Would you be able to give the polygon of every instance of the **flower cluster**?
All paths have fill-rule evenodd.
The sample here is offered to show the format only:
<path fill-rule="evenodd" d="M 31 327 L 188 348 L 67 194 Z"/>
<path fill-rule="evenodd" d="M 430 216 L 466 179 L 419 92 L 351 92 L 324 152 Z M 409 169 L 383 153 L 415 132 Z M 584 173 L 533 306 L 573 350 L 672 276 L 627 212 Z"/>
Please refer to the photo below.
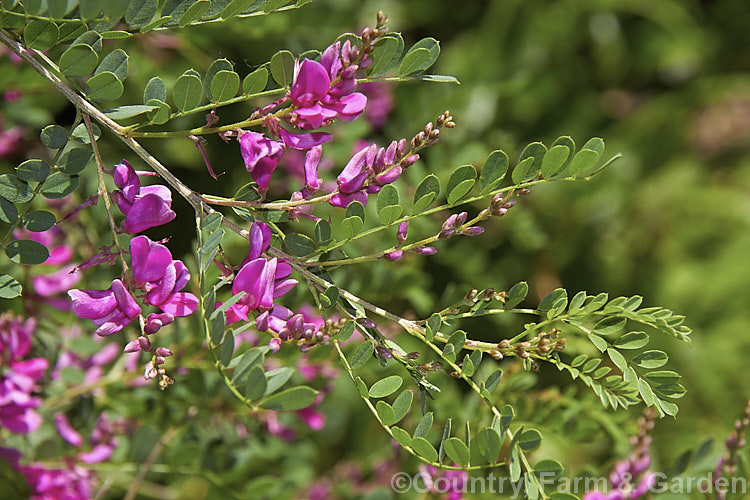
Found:
<path fill-rule="evenodd" d="M 38 390 L 37 383 L 43 378 L 49 364 L 45 358 L 28 358 L 31 348 L 31 337 L 36 327 L 36 321 L 32 318 L 24 320 L 9 313 L 5 313 L 0 316 L 0 425 L 15 433 L 27 433 L 35 431 L 40 425 L 42 420 L 35 410 L 40 404 L 40 399 L 32 394 Z"/>
<path fill-rule="evenodd" d="M 427 490 L 432 493 L 445 493 L 445 500 L 463 500 L 462 493 L 465 489 L 468 482 L 469 476 L 466 471 L 450 469 L 445 470 L 441 470 L 431 465 L 420 465 L 419 469 L 421 477 Z M 439 486 L 443 486 L 446 484 L 450 485 L 447 491 Z"/>

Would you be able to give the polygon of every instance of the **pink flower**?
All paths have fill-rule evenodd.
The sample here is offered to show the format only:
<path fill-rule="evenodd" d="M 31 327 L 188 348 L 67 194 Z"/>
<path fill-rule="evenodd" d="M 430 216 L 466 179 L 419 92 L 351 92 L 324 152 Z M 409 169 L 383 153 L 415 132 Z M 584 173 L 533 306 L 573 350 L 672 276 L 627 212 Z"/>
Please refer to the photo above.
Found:
<path fill-rule="evenodd" d="M 246 168 L 258 185 L 260 191 L 265 194 L 270 184 L 270 179 L 282 156 L 286 147 L 283 142 L 270 139 L 262 134 L 255 132 L 243 132 L 239 139 L 241 152 Z"/>
<path fill-rule="evenodd" d="M 112 197 L 121 211 L 126 217 L 122 224 L 122 229 L 127 233 L 136 234 L 150 228 L 165 224 L 175 218 L 176 214 L 171 209 L 171 191 L 165 186 L 159 185 L 142 187 L 137 173 L 125 159 L 120 164 L 116 165 L 113 174 L 114 180 L 119 190 L 112 193 Z"/>
<path fill-rule="evenodd" d="M 141 309 L 120 279 L 115 279 L 108 290 L 85 290 L 73 289 L 67 292 L 72 300 L 74 314 L 80 318 L 93 320 L 94 324 L 99 327 L 95 332 L 102 337 L 119 332 L 141 313 Z"/>

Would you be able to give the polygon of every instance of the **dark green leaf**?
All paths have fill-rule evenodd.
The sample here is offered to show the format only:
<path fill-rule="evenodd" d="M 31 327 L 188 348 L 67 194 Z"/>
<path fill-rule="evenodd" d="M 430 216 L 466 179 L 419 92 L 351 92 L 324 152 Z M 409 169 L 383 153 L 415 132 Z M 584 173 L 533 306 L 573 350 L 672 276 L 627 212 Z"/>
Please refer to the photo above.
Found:
<path fill-rule="evenodd" d="M 104 57 L 99 64 L 94 73 L 96 75 L 105 72 L 111 72 L 122 82 L 128 77 L 128 62 L 129 56 L 123 49 L 115 49 Z"/>
<path fill-rule="evenodd" d="M 482 193 L 486 193 L 491 191 L 497 187 L 503 179 L 507 173 L 509 165 L 509 160 L 507 154 L 501 150 L 494 150 L 486 159 L 480 173 L 479 181 L 479 185 Z"/>
<path fill-rule="evenodd" d="M 179 26 L 184 27 L 191 23 L 200 19 L 208 10 L 211 5 L 211 0 L 198 0 L 188 7 L 179 20 Z"/>
<path fill-rule="evenodd" d="M 439 194 L 440 192 L 440 183 L 438 178 L 434 174 L 429 174 L 422 180 L 415 191 L 414 200 L 414 204 L 412 210 L 412 214 L 419 214 L 428 208 Z"/>
<path fill-rule="evenodd" d="M 614 345 L 620 349 L 638 349 L 643 347 L 648 344 L 649 340 L 649 336 L 644 332 L 630 332 L 625 334 L 614 342 Z"/>
<path fill-rule="evenodd" d="M 17 209 L 14 204 L 1 197 L 0 198 L 0 220 L 10 224 L 14 224 L 18 219 L 18 213 Z"/>
<path fill-rule="evenodd" d="M 10 276 L 0 273 L 0 298 L 9 299 L 17 297 L 21 295 L 22 291 L 22 287 L 15 279 Z"/>
<path fill-rule="evenodd" d="M 354 332 L 355 328 L 355 324 L 354 321 L 348 320 L 338 334 L 337 339 L 341 342 L 348 340 Z"/>
<path fill-rule="evenodd" d="M 599 321 L 595 326 L 594 331 L 599 334 L 605 336 L 617 335 L 624 329 L 627 322 L 626 318 L 613 316 L 611 317 L 607 317 Z"/>
<path fill-rule="evenodd" d="M 125 14 L 125 21 L 130 27 L 138 29 L 148 24 L 153 18 L 157 11 L 159 3 L 158 0 L 132 0 L 129 5 Z"/>
<path fill-rule="evenodd" d="M 656 350 L 649 350 L 651 351 L 646 351 L 638 355 L 633 358 L 633 363 L 640 367 L 647 369 L 653 369 L 663 367 L 668 361 L 668 356 L 665 352 Z"/>
<path fill-rule="evenodd" d="M 109 101 L 117 99 L 122 95 L 124 88 L 122 83 L 114 73 L 108 71 L 104 71 L 95 75 L 87 80 L 87 86 L 88 87 L 87 96 L 91 99 L 97 101 Z"/>
<path fill-rule="evenodd" d="M 307 236 L 300 234 L 294 233 L 286 236 L 284 240 L 284 246 L 288 253 L 293 256 L 300 257 L 311 254 L 316 251 L 315 242 Z"/>
<path fill-rule="evenodd" d="M 522 450 L 527 451 L 532 451 L 538 448 L 541 443 L 542 437 L 538 430 L 533 429 L 529 429 L 522 432 L 518 440 L 518 444 Z"/>
<path fill-rule="evenodd" d="M 225 330 L 225 314 L 220 313 L 214 318 L 211 328 L 211 342 L 216 345 L 220 344 L 223 338 Z"/>
<path fill-rule="evenodd" d="M 559 288 L 554 290 L 545 296 L 540 302 L 538 308 L 541 311 L 548 311 L 554 307 L 560 299 L 567 298 L 567 291 L 561 288 Z"/>
<path fill-rule="evenodd" d="M 413 434 L 414 438 L 427 436 L 432 426 L 433 422 L 433 412 L 428 412 L 421 418 Z"/>
<path fill-rule="evenodd" d="M 166 92 L 166 86 L 162 79 L 158 77 L 152 77 L 148 82 L 144 90 L 143 96 L 143 100 L 144 104 L 148 104 L 153 98 L 162 102 L 166 102 L 167 95 Z"/>
<path fill-rule="evenodd" d="M 225 335 L 221 347 L 219 359 L 221 363 L 226 366 L 229 365 L 233 355 L 235 346 L 235 341 L 234 336 L 231 330 L 228 330 Z"/>
<path fill-rule="evenodd" d="M 470 459 L 469 448 L 463 441 L 456 437 L 452 437 L 447 439 L 444 443 L 445 452 L 452 461 L 460 465 L 465 466 L 469 464 Z"/>
<path fill-rule="evenodd" d="M 393 375 L 380 380 L 379 380 L 373 384 L 369 391 L 369 396 L 372 398 L 382 398 L 390 395 L 397 391 L 401 387 L 403 380 L 399 375 Z"/>
<path fill-rule="evenodd" d="M 55 23 L 47 20 L 36 19 L 30 21 L 26 26 L 23 35 L 25 44 L 29 47 L 41 51 L 50 49 L 57 43 L 59 35 L 59 29 Z"/>
<path fill-rule="evenodd" d="M 65 75 L 69 77 L 81 77 L 89 75 L 96 67 L 98 60 L 98 55 L 91 46 L 84 44 L 77 44 L 67 49 L 62 55 L 59 62 L 60 71 Z"/>
<path fill-rule="evenodd" d="M 542 166 L 542 162 L 544 157 L 547 152 L 547 148 L 540 142 L 534 142 L 526 146 L 522 152 L 519 161 L 519 163 L 513 173 L 513 179 L 516 183 L 530 180 L 537 176 Z M 533 162 L 529 163 L 528 162 L 522 167 L 521 167 L 528 158 L 533 158 Z M 522 171 L 517 174 L 518 170 Z M 518 175 L 520 178 L 516 180 Z"/>
<path fill-rule="evenodd" d="M 56 222 L 56 216 L 50 212 L 42 210 L 37 211 L 33 211 L 27 214 L 24 218 L 24 225 L 29 231 L 36 232 L 42 232 L 47 230 L 54 226 Z"/>
<path fill-rule="evenodd" d="M 501 440 L 500 436 L 496 430 L 490 427 L 488 427 L 479 431 L 474 438 L 473 442 L 477 447 L 480 453 L 487 463 L 496 463 L 500 450 L 501 444 Z"/>
<path fill-rule="evenodd" d="M 373 46 L 371 55 L 373 62 L 366 70 L 367 77 L 376 77 L 382 75 L 396 64 L 404 48 L 404 43 L 403 39 L 399 33 L 389 33 L 379 38 Z"/>
<path fill-rule="evenodd" d="M 514 285 L 508 292 L 508 294 L 504 306 L 505 309 L 508 310 L 513 308 L 522 302 L 526 297 L 528 293 L 529 288 L 527 282 L 519 282 Z"/>
<path fill-rule="evenodd" d="M 17 167 L 17 175 L 19 179 L 26 181 L 43 182 L 49 176 L 50 170 L 50 166 L 44 161 L 40 159 L 31 159 L 24 162 Z"/>
<path fill-rule="evenodd" d="M 182 112 L 190 111 L 200 105 L 202 94 L 202 84 L 200 78 L 191 73 L 185 72 L 179 77 L 175 83 L 173 91 L 173 99 L 178 110 Z"/>
<path fill-rule="evenodd" d="M 245 384 L 245 395 L 252 401 L 256 401 L 265 395 L 267 382 L 262 367 L 256 365 L 251 368 L 248 374 Z"/>
<path fill-rule="evenodd" d="M 268 70 L 262 67 L 244 77 L 242 85 L 244 93 L 250 95 L 262 92 L 266 87 L 268 79 Z"/>
<path fill-rule="evenodd" d="M 92 152 L 86 149 L 78 148 L 74 148 L 64 153 L 58 162 L 58 167 L 61 172 L 67 175 L 74 175 L 79 173 L 84 170 L 91 160 L 93 156 Z"/>
<path fill-rule="evenodd" d="M 153 111 L 158 110 L 160 106 L 154 105 L 126 105 L 106 110 L 105 113 L 108 117 L 114 120 L 120 120 L 130 118 Z"/>
<path fill-rule="evenodd" d="M 79 0 L 79 6 L 81 17 L 84 19 L 94 19 L 100 16 L 104 2 L 103 0 Z"/>
<path fill-rule="evenodd" d="M 374 351 L 374 346 L 371 342 L 367 341 L 360 345 L 354 354 L 351 361 L 351 366 L 354 370 L 363 366 L 372 358 Z"/>
<path fill-rule="evenodd" d="M 14 240 L 8 244 L 5 250 L 6 254 L 10 260 L 16 263 L 27 265 L 33 265 L 40 264 L 46 261 L 49 256 L 49 252 L 45 246 L 33 240 Z"/>
<path fill-rule="evenodd" d="M 435 462 L 438 458 L 438 453 L 435 449 L 433 445 L 423 437 L 415 437 L 412 441 L 412 448 L 416 453 L 430 462 Z"/>
<path fill-rule="evenodd" d="M 147 102 L 147 106 L 153 106 L 157 108 L 147 113 L 147 117 L 151 123 L 158 125 L 166 123 L 170 118 L 171 111 L 171 107 L 167 103 L 160 101 L 156 99 L 152 99 Z"/>
<path fill-rule="evenodd" d="M 320 244 L 330 241 L 332 234 L 330 223 L 327 221 L 322 219 L 316 223 L 314 233 L 315 241 Z"/>
<path fill-rule="evenodd" d="M 294 68 L 294 57 L 292 53 L 286 50 L 282 50 L 273 55 L 270 62 L 270 71 L 273 78 L 277 83 L 284 87 L 288 87 L 292 83 Z"/>
<path fill-rule="evenodd" d="M 78 176 L 69 176 L 61 172 L 55 172 L 48 177 L 41 187 L 41 194 L 47 198 L 52 199 L 57 199 L 65 197 L 74 191 L 78 187 L 80 180 Z"/>
<path fill-rule="evenodd" d="M 229 19 L 242 12 L 246 10 L 254 4 L 256 3 L 256 0 L 231 0 L 221 12 L 220 17 L 223 19 Z"/>
<path fill-rule="evenodd" d="M 492 392 L 498 385 L 503 375 L 503 371 L 498 369 L 494 372 L 490 374 L 485 382 L 485 386 L 488 391 Z"/>
<path fill-rule="evenodd" d="M 27 184 L 19 180 L 15 175 L 5 174 L 0 174 L 0 196 L 13 203 L 24 203 L 32 199 L 33 193 Z"/>
<path fill-rule="evenodd" d="M 440 53 L 440 49 L 439 42 L 433 38 L 424 38 L 412 46 L 402 60 L 399 70 L 401 77 L 423 72 L 435 63 Z"/>
<path fill-rule="evenodd" d="M 68 137 L 67 131 L 62 127 L 58 125 L 48 125 L 40 132 L 40 139 L 45 146 L 51 149 L 60 149 L 67 143 Z"/>
<path fill-rule="evenodd" d="M 297 386 L 285 390 L 269 397 L 260 403 L 260 407 L 267 409 L 281 411 L 290 411 L 303 409 L 313 404 L 317 395 L 317 391 L 307 386 Z"/>
<path fill-rule="evenodd" d="M 475 182 L 476 176 L 476 169 L 470 165 L 465 165 L 456 169 L 450 176 L 446 190 L 447 196 L 447 201 L 449 205 L 454 205 L 467 194 L 472 188 Z"/>

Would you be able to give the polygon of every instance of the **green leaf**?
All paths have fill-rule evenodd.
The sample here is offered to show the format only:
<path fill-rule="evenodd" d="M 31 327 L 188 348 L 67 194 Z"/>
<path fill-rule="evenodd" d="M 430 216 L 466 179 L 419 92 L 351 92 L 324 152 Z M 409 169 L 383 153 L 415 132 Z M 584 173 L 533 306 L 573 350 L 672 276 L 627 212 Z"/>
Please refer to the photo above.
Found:
<path fill-rule="evenodd" d="M 574 176 L 577 176 L 592 169 L 599 160 L 599 155 L 594 151 L 587 149 L 581 149 L 574 157 L 569 166 L 570 173 Z"/>
<path fill-rule="evenodd" d="M 413 401 L 413 393 L 407 389 L 402 392 L 396 399 L 393 404 L 393 410 L 395 419 L 396 419 L 394 423 L 398 422 L 404 418 L 408 412 L 410 408 Z M 408 440 L 411 441 L 411 438 Z"/>
<path fill-rule="evenodd" d="M 444 443 L 445 452 L 452 461 L 460 465 L 465 466 L 469 465 L 470 457 L 469 448 L 463 441 L 456 437 L 452 437 L 447 439 Z"/>
<path fill-rule="evenodd" d="M 31 159 L 24 162 L 18 166 L 16 171 L 18 178 L 24 181 L 44 182 L 50 174 L 50 166 L 44 161 L 40 159 Z"/>
<path fill-rule="evenodd" d="M 145 88 L 144 87 L 143 100 L 144 104 L 148 104 L 153 98 L 165 103 L 167 98 L 166 86 L 162 79 L 158 77 L 153 77 L 148 82 Z"/>
<path fill-rule="evenodd" d="M 157 0 L 131 0 L 125 14 L 125 22 L 132 28 L 137 29 L 147 25 L 152 20 L 158 9 L 159 1 Z"/>
<path fill-rule="evenodd" d="M 611 317 L 606 317 L 601 320 L 595 325 L 594 330 L 597 333 L 604 336 L 610 336 L 619 334 L 624 329 L 627 322 L 626 318 L 613 316 Z"/>
<path fill-rule="evenodd" d="M 235 341 L 234 336 L 231 330 L 228 330 L 225 335 L 221 347 L 219 359 L 220 363 L 226 366 L 230 364 L 234 351 L 235 345 Z"/>
<path fill-rule="evenodd" d="M 356 215 L 352 217 L 347 217 L 341 221 L 341 229 L 346 239 L 352 238 L 361 232 L 364 223 L 362 219 Z"/>
<path fill-rule="evenodd" d="M 392 427 L 391 430 L 394 439 L 403 447 L 411 447 L 412 439 L 408 432 L 403 429 L 399 427 Z"/>
<path fill-rule="evenodd" d="M 239 89 L 240 81 L 240 77 L 236 72 L 232 71 L 221 70 L 212 79 L 210 88 L 212 101 L 222 102 L 230 99 L 236 96 Z"/>
<path fill-rule="evenodd" d="M 57 25 L 53 22 L 45 20 L 31 20 L 26 26 L 23 35 L 25 44 L 29 47 L 41 51 L 50 49 L 57 43 L 59 35 L 59 30 Z"/>
<path fill-rule="evenodd" d="M 379 193 L 377 201 L 377 209 L 380 223 L 384 225 L 390 225 L 400 218 L 403 213 L 403 208 L 399 204 L 399 195 L 397 190 L 392 184 L 387 184 Z"/>
<path fill-rule="evenodd" d="M 49 256 L 49 252 L 45 246 L 33 240 L 14 240 L 7 245 L 5 251 L 9 259 L 14 262 L 25 265 L 36 265 L 45 262 Z"/>
<path fill-rule="evenodd" d="M 156 29 L 167 24 L 172 22 L 172 16 L 165 16 L 163 17 L 157 17 L 151 22 L 140 28 L 140 33 L 144 34 Z"/>
<path fill-rule="evenodd" d="M 34 211 L 27 214 L 24 218 L 24 225 L 29 231 L 36 232 L 42 232 L 52 228 L 56 222 L 56 216 L 50 212 L 42 210 Z"/>
<path fill-rule="evenodd" d="M 638 349 L 643 347 L 648 344 L 649 340 L 649 336 L 644 332 L 630 332 L 625 334 L 614 342 L 614 345 L 620 349 Z"/>
<path fill-rule="evenodd" d="M 114 73 L 108 71 L 104 71 L 95 75 L 88 79 L 87 84 L 88 89 L 87 96 L 91 99 L 97 101 L 111 101 L 117 99 L 122 95 L 124 88 L 122 83 Z"/>
<path fill-rule="evenodd" d="M 557 304 L 559 300 L 567 298 L 567 291 L 561 288 L 557 288 L 545 296 L 540 302 L 538 306 L 538 309 L 545 312 L 550 310 Z"/>
<path fill-rule="evenodd" d="M 412 439 L 412 448 L 416 453 L 430 462 L 436 462 L 438 458 L 438 453 L 435 449 L 433 445 L 423 437 L 416 437 Z"/>
<path fill-rule="evenodd" d="M 292 53 L 286 50 L 281 50 L 272 56 L 270 63 L 270 71 L 273 78 L 278 84 L 286 88 L 291 84 L 293 78 L 294 66 L 294 57 Z"/>
<path fill-rule="evenodd" d="M 373 62 L 366 70 L 367 76 L 372 78 L 382 75 L 396 64 L 404 48 L 404 43 L 403 39 L 399 33 L 389 33 L 379 38 L 375 43 L 372 50 L 371 55 Z"/>
<path fill-rule="evenodd" d="M 116 31 L 110 31 L 102 32 L 101 35 L 102 39 L 109 40 L 116 40 L 129 38 L 133 35 L 126 31 L 114 30 Z M 129 0 L 123 0 L 127 2 Z"/>
<path fill-rule="evenodd" d="M 534 158 L 526 158 L 518 163 L 514 169 L 511 176 L 512 180 L 514 184 L 519 184 L 523 182 L 534 178 L 537 172 L 534 168 Z"/>
<path fill-rule="evenodd" d="M 542 159 L 541 168 L 541 173 L 544 178 L 550 178 L 560 173 L 564 168 L 570 155 L 570 151 L 568 147 L 563 145 L 556 145 L 549 149 Z"/>
<path fill-rule="evenodd" d="M 58 125 L 49 125 L 42 129 L 40 135 L 40 139 L 45 146 L 51 149 L 60 149 L 68 142 L 68 134 L 66 129 Z"/>
<path fill-rule="evenodd" d="M 538 430 L 533 429 L 529 429 L 522 432 L 518 440 L 518 444 L 522 450 L 529 452 L 534 450 L 538 448 L 541 443 L 542 437 Z"/>
<path fill-rule="evenodd" d="M 644 376 L 650 383 L 658 385 L 665 385 L 677 383 L 681 377 L 680 375 L 672 371 L 664 370 L 662 371 L 654 371 L 646 373 Z"/>
<path fill-rule="evenodd" d="M 58 43 L 68 42 L 75 39 L 87 31 L 87 26 L 83 22 L 76 20 L 71 20 L 63 22 L 58 25 L 59 29 L 59 34 Z"/>
<path fill-rule="evenodd" d="M 33 197 L 33 193 L 27 184 L 19 180 L 15 175 L 5 174 L 0 174 L 0 196 L 13 203 L 24 203 L 28 201 Z"/>
<path fill-rule="evenodd" d="M 413 45 L 409 50 L 402 61 L 399 70 L 401 77 L 423 72 L 435 63 L 440 53 L 440 49 L 439 42 L 433 38 L 428 37 L 421 40 Z"/>
<path fill-rule="evenodd" d="M 101 13 L 103 5 L 105 2 L 101 0 L 79 0 L 79 4 L 80 14 L 83 19 L 94 19 L 98 17 Z"/>
<path fill-rule="evenodd" d="M 17 209 L 14 204 L 0 197 L 0 220 L 7 223 L 11 224 L 15 224 L 18 219 L 19 215 Z"/>
<path fill-rule="evenodd" d="M 15 279 L 10 276 L 0 273 L 0 298 L 9 299 L 17 297 L 21 295 L 22 291 L 22 287 Z"/>
<path fill-rule="evenodd" d="M 321 304 L 324 308 L 329 308 L 334 306 L 337 302 L 339 298 L 339 291 L 337 287 L 331 286 L 326 289 L 324 293 L 319 296 Z"/>
<path fill-rule="evenodd" d="M 184 27 L 193 22 L 198 20 L 205 15 L 211 5 L 211 0 L 198 0 L 188 7 L 179 20 L 179 26 Z"/>
<path fill-rule="evenodd" d="M 294 369 L 287 367 L 282 367 L 270 371 L 266 373 L 267 385 L 265 394 L 270 395 L 282 387 L 291 377 L 294 373 Z"/>
<path fill-rule="evenodd" d="M 349 339 L 354 332 L 355 328 L 355 324 L 354 321 L 348 320 L 339 332 L 337 338 L 340 342 L 344 342 Z"/>
<path fill-rule="evenodd" d="M 450 176 L 446 190 L 447 196 L 447 201 L 449 205 L 454 205 L 467 194 L 469 193 L 474 185 L 477 173 L 475 168 L 471 165 L 465 165 L 456 169 Z"/>
<path fill-rule="evenodd" d="M 422 417 L 417 425 L 413 434 L 414 438 L 427 436 L 432 426 L 433 422 L 433 412 L 428 412 Z"/>
<path fill-rule="evenodd" d="M 242 85 L 244 93 L 250 95 L 256 94 L 262 92 L 267 85 L 268 79 L 268 71 L 266 68 L 262 67 L 244 77 Z"/>
<path fill-rule="evenodd" d="M 396 418 L 393 409 L 389 404 L 384 401 L 378 401 L 376 405 L 376 411 L 381 422 L 385 425 L 391 425 L 396 423 Z"/>
<path fill-rule="evenodd" d="M 347 206 L 346 211 L 346 217 L 351 217 L 355 216 L 358 217 L 364 221 L 365 219 L 365 212 L 364 205 L 358 201 L 353 201 Z"/>
<path fill-rule="evenodd" d="M 285 390 L 279 393 L 273 395 L 267 398 L 260 403 L 261 408 L 280 411 L 290 411 L 303 409 L 308 407 L 314 403 L 318 392 L 307 386 L 297 386 Z"/>
<path fill-rule="evenodd" d="M 84 170 L 91 160 L 93 156 L 92 152 L 86 149 L 78 148 L 74 148 L 64 153 L 58 162 L 57 166 L 62 173 L 68 175 L 74 175 L 79 173 Z"/>
<path fill-rule="evenodd" d="M 595 345 L 600 352 L 604 352 L 607 349 L 608 345 L 606 340 L 599 336 L 594 334 L 590 334 L 588 337 L 591 342 Z"/>
<path fill-rule="evenodd" d="M 374 346 L 372 342 L 366 341 L 357 349 L 353 356 L 350 364 L 352 369 L 356 369 L 361 367 L 365 365 L 372 357 L 374 352 Z"/>
<path fill-rule="evenodd" d="M 380 380 L 379 380 L 373 384 L 369 391 L 369 396 L 372 398 L 382 398 L 394 393 L 400 388 L 403 383 L 403 379 L 397 375 L 393 375 Z"/>
<path fill-rule="evenodd" d="M 49 176 L 44 182 L 41 187 L 41 194 L 49 199 L 57 199 L 65 197 L 74 191 L 78 187 L 80 180 L 78 176 L 70 176 L 58 171 Z"/>
<path fill-rule="evenodd" d="M 475 437 L 472 444 L 476 445 L 480 453 L 487 463 L 491 464 L 496 462 L 501 448 L 501 439 L 499 434 L 494 428 L 488 427 L 479 431 Z"/>
<path fill-rule="evenodd" d="M 50 16 L 54 18 L 61 18 L 65 16 L 71 9 L 70 2 L 67 0 L 47 0 L 47 4 L 49 11 Z"/>
<path fill-rule="evenodd" d="M 104 57 L 99 64 L 94 73 L 94 76 L 104 72 L 111 72 L 122 82 L 128 77 L 128 62 L 129 56 L 123 49 L 115 49 Z"/>
<path fill-rule="evenodd" d="M 252 401 L 259 400 L 265 394 L 267 382 L 262 367 L 256 365 L 251 368 L 247 376 L 245 384 L 245 390 L 244 394 Z"/>
<path fill-rule="evenodd" d="M 213 321 L 211 328 L 211 342 L 216 345 L 220 344 L 223 338 L 225 330 L 225 314 L 219 312 Z"/>
<path fill-rule="evenodd" d="M 242 12 L 246 10 L 254 4 L 257 0 L 231 0 L 221 12 L 220 17 L 223 19 L 229 19 Z"/>
<path fill-rule="evenodd" d="M 485 382 L 485 386 L 489 392 L 492 392 L 498 385 L 501 379 L 503 374 L 502 370 L 499 369 L 494 372 L 488 376 Z"/>
<path fill-rule="evenodd" d="M 665 352 L 656 350 L 649 350 L 638 355 L 633 358 L 633 363 L 640 367 L 647 369 L 653 369 L 663 367 L 668 361 L 668 356 Z"/>
<path fill-rule="evenodd" d="M 126 105 L 106 110 L 104 113 L 110 118 L 114 120 L 118 120 L 127 119 L 159 109 L 159 106 L 155 105 Z"/>
<path fill-rule="evenodd" d="M 287 235 L 284 239 L 284 247 L 291 256 L 300 257 L 314 253 L 316 248 L 314 241 L 305 235 L 295 233 Z"/>
<path fill-rule="evenodd" d="M 165 102 L 160 101 L 156 99 L 152 99 L 147 102 L 147 106 L 153 106 L 157 108 L 147 113 L 147 117 L 150 123 L 158 125 L 166 123 L 170 119 L 171 111 L 171 107 Z"/>
<path fill-rule="evenodd" d="M 433 202 L 440 192 L 440 181 L 435 175 L 429 174 L 422 180 L 415 191 L 414 200 L 414 204 L 412 210 L 412 214 L 419 214 L 428 208 Z"/>
<path fill-rule="evenodd" d="M 200 78 L 191 73 L 185 72 L 179 77 L 175 83 L 173 91 L 173 98 L 177 109 L 181 112 L 187 112 L 199 106 L 202 98 L 202 84 Z"/>
<path fill-rule="evenodd" d="M 78 44 L 86 45 L 90 46 L 97 54 L 101 51 L 102 47 L 102 41 L 101 36 L 98 32 L 92 31 L 86 31 L 79 36 L 72 42 L 71 46 L 80 45 Z"/>
<path fill-rule="evenodd" d="M 330 241 L 332 234 L 331 226 L 329 222 L 323 219 L 322 219 L 316 223 L 314 233 L 315 241 L 320 244 Z"/>
<path fill-rule="evenodd" d="M 479 178 L 479 183 L 480 189 L 483 194 L 494 190 L 504 178 L 507 173 L 509 165 L 509 160 L 507 154 L 501 150 L 495 150 L 488 155 L 481 170 Z"/>
<path fill-rule="evenodd" d="M 608 348 L 607 353 L 615 366 L 624 373 L 627 369 L 627 363 L 623 355 L 617 350 L 612 348 Z"/>
<path fill-rule="evenodd" d="M 96 67 L 98 60 L 98 56 L 96 52 L 91 46 L 84 44 L 78 44 L 70 47 L 60 56 L 59 67 L 61 72 L 66 76 L 75 78 L 89 75 Z"/>
<path fill-rule="evenodd" d="M 527 297 L 529 288 L 527 282 L 518 282 L 508 291 L 506 301 L 505 299 L 504 309 L 509 310 L 515 307 L 523 301 Z"/>
<path fill-rule="evenodd" d="M 582 147 L 582 149 L 586 149 L 594 151 L 601 157 L 603 155 L 605 148 L 604 140 L 598 137 L 593 137 L 586 142 Z"/>

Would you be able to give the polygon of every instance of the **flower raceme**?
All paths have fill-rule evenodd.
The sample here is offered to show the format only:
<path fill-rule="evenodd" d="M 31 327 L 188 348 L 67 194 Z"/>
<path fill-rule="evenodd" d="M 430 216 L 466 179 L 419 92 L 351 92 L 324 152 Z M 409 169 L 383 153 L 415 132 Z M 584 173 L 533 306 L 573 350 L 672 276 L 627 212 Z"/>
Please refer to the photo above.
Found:
<path fill-rule="evenodd" d="M 191 315 L 197 308 L 198 301 L 194 294 L 181 291 L 191 278 L 185 265 L 180 260 L 173 260 L 170 252 L 164 245 L 152 241 L 145 236 L 137 236 L 130 241 L 131 262 L 134 286 L 145 293 L 142 297 L 144 304 L 158 307 L 163 313 L 152 313 L 146 318 L 145 333 L 155 333 L 160 327 L 173 321 L 175 317 Z M 141 314 L 141 308 L 121 279 L 115 279 L 108 290 L 84 290 L 72 289 L 68 293 L 73 302 L 73 312 L 78 316 L 85 319 L 91 319 L 98 328 L 95 333 L 104 336 L 114 334 L 121 330 Z"/>

